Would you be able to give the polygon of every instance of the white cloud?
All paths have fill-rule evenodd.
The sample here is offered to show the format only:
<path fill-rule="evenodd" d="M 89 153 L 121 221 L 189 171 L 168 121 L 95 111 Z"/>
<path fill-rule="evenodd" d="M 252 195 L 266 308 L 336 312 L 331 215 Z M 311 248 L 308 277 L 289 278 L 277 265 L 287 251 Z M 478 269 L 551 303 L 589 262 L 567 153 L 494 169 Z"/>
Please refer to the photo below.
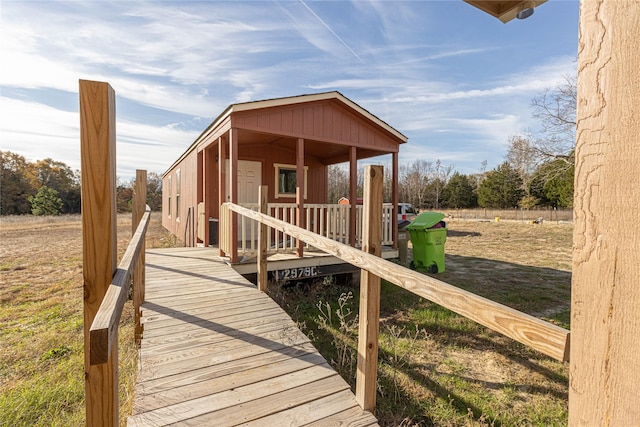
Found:
<path fill-rule="evenodd" d="M 40 104 L 0 97 L 0 134 L 2 138 L 2 149 L 17 152 L 25 156 L 28 160 L 33 161 L 49 157 L 58 160 L 63 161 L 76 170 L 80 166 L 79 145 L 79 114 L 59 110 Z"/>
<path fill-rule="evenodd" d="M 349 44 L 332 29 L 330 25 L 321 18 L 313 9 L 302 0 L 295 2 L 280 2 L 279 4 L 283 13 L 289 20 L 299 35 L 303 37 L 307 42 L 321 51 L 325 54 L 343 60 L 355 59 L 359 62 L 363 62 L 362 58 L 355 52 Z"/>
<path fill-rule="evenodd" d="M 60 110 L 41 104 L 0 97 L 0 134 L 2 138 L 2 149 L 19 153 L 31 161 L 38 160 L 49 157 L 67 164 L 74 169 L 80 169 L 80 142 L 79 113 Z M 135 176 L 135 169 L 148 169 L 149 171 L 162 172 L 194 141 L 200 132 L 180 130 L 173 126 L 160 127 L 144 124 L 118 120 L 116 124 L 117 156 L 117 175 L 127 177 Z"/>
<path fill-rule="evenodd" d="M 575 60 L 563 53 L 554 54 L 555 45 L 545 51 L 533 50 L 527 58 L 516 60 L 510 56 L 534 44 L 498 22 L 473 32 L 460 21 L 448 21 L 450 10 L 468 11 L 469 5 L 459 3 L 358 1 L 346 2 L 114 2 L 3 2 L 0 30 L 0 84 L 15 96 L 22 88 L 44 89 L 26 91 L 23 108 L 18 104 L 3 109 L 14 123 L 2 129 L 3 148 L 8 140 L 34 145 L 24 150 L 46 153 L 59 146 L 61 153 L 72 156 L 77 142 L 77 115 L 43 106 L 59 104 L 48 98 L 54 89 L 77 94 L 79 78 L 109 82 L 121 98 L 143 106 L 146 123 L 138 123 L 130 117 L 119 116 L 120 151 L 136 153 L 122 162 L 124 168 L 134 167 L 135 157 L 155 164 L 157 158 L 144 154 L 151 143 L 162 164 L 171 163 L 196 136 L 175 124 L 189 115 L 204 127 L 231 103 L 336 89 L 411 138 L 411 142 L 402 148 L 401 160 L 423 152 L 470 163 L 484 150 L 500 151 L 508 135 L 532 124 L 529 108 L 530 99 L 543 88 L 555 86 L 564 74 L 575 74 Z M 514 40 L 487 37 L 486 28 L 513 35 Z M 563 29 L 545 28 L 545 35 Z M 19 101 L 3 99 L 3 105 Z M 178 118 L 169 117 L 172 112 L 179 113 Z M 181 146 L 176 152 L 174 142 Z"/>

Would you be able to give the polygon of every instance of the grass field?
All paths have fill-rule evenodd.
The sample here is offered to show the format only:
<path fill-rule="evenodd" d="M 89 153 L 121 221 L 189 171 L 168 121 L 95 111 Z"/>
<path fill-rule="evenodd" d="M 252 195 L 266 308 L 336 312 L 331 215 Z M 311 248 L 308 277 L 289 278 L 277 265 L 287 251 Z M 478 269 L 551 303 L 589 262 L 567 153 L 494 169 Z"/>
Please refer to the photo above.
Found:
<path fill-rule="evenodd" d="M 382 426 L 562 426 L 567 425 L 568 367 L 391 284 L 383 282 L 381 300 L 380 353 L 377 415 Z M 446 248 L 446 271 L 436 278 L 568 328 L 570 301 L 572 226 L 567 224 L 551 224 L 536 225 L 514 222 L 467 222 L 450 220 Z M 354 385 L 356 358 L 358 286 L 325 281 L 276 287 L 273 292 L 292 316 L 305 327 L 320 351 L 349 382 Z"/>
<path fill-rule="evenodd" d="M 82 287 L 82 236 L 80 215 L 52 217 L 2 217 L 0 226 L 0 343 L 0 426 L 82 426 L 84 422 L 83 292 Z M 120 398 L 123 416 L 131 404 L 131 394 L 137 359 L 133 338 L 133 308 L 129 301 L 123 312 L 120 331 Z M 147 247 L 163 246 L 169 240 L 161 226 L 159 214 L 153 213 L 148 233 Z M 118 219 L 118 249 L 121 257 L 131 234 L 131 215 L 120 215 Z"/>
<path fill-rule="evenodd" d="M 494 426 L 567 425 L 567 367 L 389 284 L 383 284 L 378 410 L 381 425 Z M 0 426 L 79 426 L 84 424 L 81 227 L 79 216 L 49 218 L 17 217 L 2 218 L 0 224 L 0 393 Z M 540 226 L 513 222 L 467 222 L 451 220 L 447 242 L 446 271 L 437 278 L 532 314 L 568 327 L 570 294 L 571 226 L 546 223 Z M 320 351 L 353 383 L 356 330 L 354 319 L 358 300 L 357 287 L 327 281 L 272 290 L 296 320 L 303 322 Z M 124 311 L 120 333 L 121 413 L 125 417 L 131 401 L 136 359 L 133 337 L 132 308 L 129 302 Z M 159 215 L 153 214 L 146 247 L 169 246 L 173 241 L 160 226 Z M 119 253 L 124 251 L 131 231 L 130 216 L 118 217 Z"/>

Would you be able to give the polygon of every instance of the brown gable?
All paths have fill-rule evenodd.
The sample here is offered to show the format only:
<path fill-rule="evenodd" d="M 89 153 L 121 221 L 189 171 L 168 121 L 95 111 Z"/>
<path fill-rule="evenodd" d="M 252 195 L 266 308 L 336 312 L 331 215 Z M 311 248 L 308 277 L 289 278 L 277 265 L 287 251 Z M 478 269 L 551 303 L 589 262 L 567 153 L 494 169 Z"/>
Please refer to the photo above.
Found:
<path fill-rule="evenodd" d="M 398 150 L 398 145 L 405 141 L 352 110 L 337 100 L 330 99 L 321 101 L 260 108 L 231 113 L 231 126 L 252 131 L 321 142 L 394 152 Z"/>

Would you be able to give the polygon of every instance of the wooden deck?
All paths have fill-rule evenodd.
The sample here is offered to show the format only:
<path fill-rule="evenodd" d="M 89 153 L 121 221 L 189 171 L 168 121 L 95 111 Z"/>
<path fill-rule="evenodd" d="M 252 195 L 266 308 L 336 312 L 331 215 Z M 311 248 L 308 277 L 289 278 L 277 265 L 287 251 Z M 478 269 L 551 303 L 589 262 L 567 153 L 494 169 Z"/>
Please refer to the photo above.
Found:
<path fill-rule="evenodd" d="M 199 426 L 376 426 L 377 420 L 359 407 L 347 383 L 332 369 L 290 318 L 278 305 L 235 271 L 216 257 L 217 252 L 209 248 L 151 249 L 146 254 L 146 298 L 143 306 L 144 336 L 141 344 L 139 373 L 135 391 L 133 412 L 128 421 L 128 426 L 163 426 L 168 425 Z"/>

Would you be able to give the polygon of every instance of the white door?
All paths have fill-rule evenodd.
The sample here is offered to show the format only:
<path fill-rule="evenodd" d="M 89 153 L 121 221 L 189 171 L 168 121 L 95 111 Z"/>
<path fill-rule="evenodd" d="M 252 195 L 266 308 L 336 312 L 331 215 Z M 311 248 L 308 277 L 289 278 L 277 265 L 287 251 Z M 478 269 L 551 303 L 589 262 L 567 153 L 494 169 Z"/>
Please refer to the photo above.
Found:
<path fill-rule="evenodd" d="M 261 184 L 262 168 L 262 163 L 254 161 L 238 160 L 238 204 L 251 203 L 258 203 L 258 189 Z M 226 187 L 227 201 L 230 201 L 230 184 L 232 178 L 229 173 L 229 161 L 227 158 L 226 163 Z"/>
<path fill-rule="evenodd" d="M 253 203 L 258 203 L 258 190 L 261 183 L 261 176 L 262 162 L 239 160 L 237 177 L 238 181 L 238 204 Z M 257 222 L 238 215 L 238 240 L 240 249 L 246 244 L 251 248 L 256 247 L 258 226 Z M 230 201 L 230 183 L 232 178 L 229 173 L 229 159 L 226 162 L 226 187 L 227 200 Z"/>

